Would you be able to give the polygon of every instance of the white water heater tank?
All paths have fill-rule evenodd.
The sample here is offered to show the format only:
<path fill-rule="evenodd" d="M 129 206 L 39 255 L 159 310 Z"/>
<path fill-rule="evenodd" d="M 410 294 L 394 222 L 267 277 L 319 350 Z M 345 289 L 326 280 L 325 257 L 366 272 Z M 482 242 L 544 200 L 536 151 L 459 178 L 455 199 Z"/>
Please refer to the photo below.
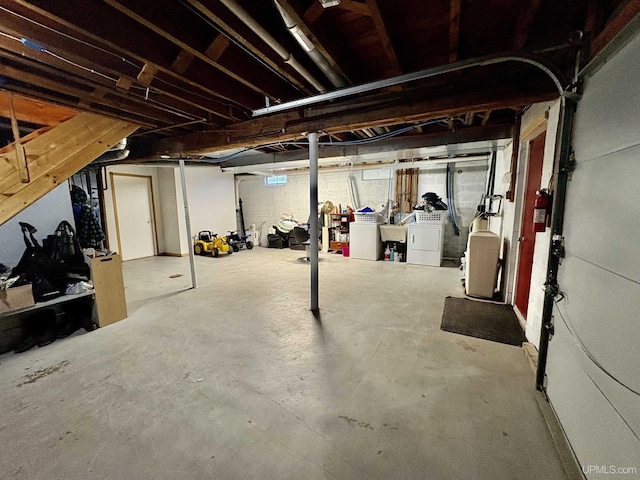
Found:
<path fill-rule="evenodd" d="M 488 231 L 474 231 L 469 234 L 467 247 L 466 258 L 465 290 L 467 295 L 482 298 L 492 298 L 496 289 L 501 239 L 495 233 Z"/>

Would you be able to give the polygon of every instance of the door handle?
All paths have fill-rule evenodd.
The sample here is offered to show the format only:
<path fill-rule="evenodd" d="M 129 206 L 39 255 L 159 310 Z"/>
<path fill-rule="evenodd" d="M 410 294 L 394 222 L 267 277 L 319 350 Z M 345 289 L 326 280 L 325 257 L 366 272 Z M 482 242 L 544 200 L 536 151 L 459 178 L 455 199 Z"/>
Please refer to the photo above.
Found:
<path fill-rule="evenodd" d="M 520 236 L 522 237 L 519 237 L 517 241 L 520 242 L 526 241 L 524 240 L 526 239 L 525 236 Z"/>

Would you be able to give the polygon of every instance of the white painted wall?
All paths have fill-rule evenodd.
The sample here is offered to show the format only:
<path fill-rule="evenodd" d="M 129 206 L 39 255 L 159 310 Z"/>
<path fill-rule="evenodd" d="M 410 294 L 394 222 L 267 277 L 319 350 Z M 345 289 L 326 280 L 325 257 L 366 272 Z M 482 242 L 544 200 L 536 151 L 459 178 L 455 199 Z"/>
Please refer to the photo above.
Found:
<path fill-rule="evenodd" d="M 234 179 L 233 173 L 222 173 L 218 167 L 207 166 L 199 167 L 185 167 L 191 227 L 193 235 L 202 230 L 210 230 L 221 235 L 226 235 L 228 230 L 236 230 L 235 192 Z M 181 185 L 178 177 L 177 186 L 178 196 L 182 197 Z"/>
<path fill-rule="evenodd" d="M 74 225 L 74 221 L 68 182 L 64 182 L 56 188 L 9 220 L 0 226 L 0 263 L 14 268 L 25 250 L 25 246 L 19 222 L 26 222 L 37 228 L 38 232 L 34 235 L 39 242 L 48 235 L 53 233 L 61 221 L 65 220 Z"/>
<path fill-rule="evenodd" d="M 188 252 L 182 197 L 182 194 L 179 173 L 179 169 L 170 167 L 172 168 L 158 168 L 157 172 L 158 176 L 160 195 L 159 203 L 163 224 L 162 236 L 164 241 L 164 250 L 160 253 L 174 255 L 181 255 Z"/>
<path fill-rule="evenodd" d="M 106 181 L 108 189 L 105 193 L 105 211 L 107 222 L 107 235 L 109 235 L 111 250 L 117 249 L 117 241 L 109 172 L 126 174 L 143 175 L 152 177 L 158 239 L 158 252 L 162 254 L 187 255 L 193 243 L 187 238 L 180 170 L 176 167 L 155 167 L 123 165 L 108 167 Z M 219 167 L 206 166 L 185 168 L 192 233 L 196 233 L 201 230 L 211 230 L 224 236 L 228 230 L 236 230 L 236 222 L 234 180 L 233 174 L 220 172 Z"/>
<path fill-rule="evenodd" d="M 585 84 L 584 95 L 578 106 L 573 144 L 576 156 L 576 169 L 568 186 L 564 235 L 566 254 L 559 271 L 559 287 L 567 296 L 554 307 L 555 334 L 550 341 L 547 370 L 549 398 L 584 470 L 591 465 L 613 465 L 619 467 L 637 467 L 636 473 L 623 478 L 640 478 L 640 339 L 640 257 L 637 252 L 640 235 L 640 137 L 637 133 L 640 129 L 640 34 L 636 36 L 628 45 L 611 59 Z M 589 480 L 615 477 L 593 472 L 586 475 Z"/>
<path fill-rule="evenodd" d="M 309 214 L 309 186 L 308 175 L 288 175 L 286 186 L 266 186 L 263 177 L 238 177 L 238 192 L 243 204 L 246 225 L 253 224 L 258 226 L 265 221 L 264 228 L 276 224 L 282 211 L 291 211 L 298 221 L 307 221 Z M 454 164 L 454 190 L 458 224 L 462 232 L 460 237 L 455 236 L 451 225 L 447 222 L 445 228 L 444 257 L 460 257 L 465 250 L 468 227 L 473 218 L 477 206 L 486 187 L 487 161 L 474 161 Z M 368 206 L 379 211 L 388 198 L 395 200 L 395 175 L 388 179 L 363 180 L 362 171 L 350 171 L 346 169 L 340 172 L 319 173 L 318 195 L 319 201 L 331 200 L 337 207 L 340 203 L 344 207 L 352 204 L 349 194 L 347 178 L 352 173 L 355 177 L 361 207 Z M 420 169 L 418 188 L 419 196 L 430 191 L 437 193 L 446 203 L 446 166 L 441 165 Z"/>

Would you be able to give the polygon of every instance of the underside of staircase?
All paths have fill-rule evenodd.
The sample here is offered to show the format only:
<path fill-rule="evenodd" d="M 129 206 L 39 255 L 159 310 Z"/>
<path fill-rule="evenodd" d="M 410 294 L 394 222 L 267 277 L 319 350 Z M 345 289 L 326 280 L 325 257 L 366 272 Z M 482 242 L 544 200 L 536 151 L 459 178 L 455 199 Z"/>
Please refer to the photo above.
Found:
<path fill-rule="evenodd" d="M 20 138 L 18 126 L 19 119 L 11 106 L 15 141 L 0 150 L 0 225 L 4 223 L 66 180 L 137 129 L 137 124 L 111 118 L 91 113 L 78 113 L 56 124 L 54 120 L 47 125 Z"/>

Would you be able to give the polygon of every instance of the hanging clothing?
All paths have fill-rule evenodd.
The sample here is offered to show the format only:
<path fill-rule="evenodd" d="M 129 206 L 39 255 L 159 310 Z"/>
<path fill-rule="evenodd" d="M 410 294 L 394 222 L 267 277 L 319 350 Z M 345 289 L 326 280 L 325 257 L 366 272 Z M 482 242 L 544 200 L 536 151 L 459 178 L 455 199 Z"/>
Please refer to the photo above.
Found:
<path fill-rule="evenodd" d="M 71 197 L 77 236 L 82 248 L 102 248 L 101 242 L 106 238 L 98 221 L 90 206 L 87 203 L 87 194 L 83 189 L 73 184 L 71 191 Z"/>

